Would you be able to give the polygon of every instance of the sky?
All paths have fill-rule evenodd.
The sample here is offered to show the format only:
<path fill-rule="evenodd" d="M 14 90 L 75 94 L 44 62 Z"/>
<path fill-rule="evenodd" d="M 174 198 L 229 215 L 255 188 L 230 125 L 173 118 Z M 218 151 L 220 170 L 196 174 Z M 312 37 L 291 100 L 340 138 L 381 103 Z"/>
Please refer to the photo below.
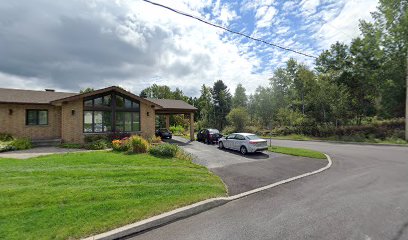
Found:
<path fill-rule="evenodd" d="M 187 96 L 199 96 L 201 85 L 212 86 L 216 80 L 223 79 L 232 93 L 239 82 L 251 93 L 259 86 L 267 86 L 274 70 L 282 66 L 291 57 L 312 67 L 315 60 L 237 36 L 139 0 L 1 0 L 0 5 L 0 88 L 42 89 L 49 88 L 64 91 L 77 92 L 81 89 L 91 87 L 96 89 L 116 85 L 138 94 L 143 89 L 153 84 L 168 85 L 174 90 L 178 86 Z M 322 51 L 337 41 L 349 43 L 351 39 L 359 35 L 359 19 L 371 21 L 370 13 L 376 10 L 377 0 L 247 0 L 237 1 L 215 0 L 152 0 L 234 30 L 286 47 L 317 56 Z"/>

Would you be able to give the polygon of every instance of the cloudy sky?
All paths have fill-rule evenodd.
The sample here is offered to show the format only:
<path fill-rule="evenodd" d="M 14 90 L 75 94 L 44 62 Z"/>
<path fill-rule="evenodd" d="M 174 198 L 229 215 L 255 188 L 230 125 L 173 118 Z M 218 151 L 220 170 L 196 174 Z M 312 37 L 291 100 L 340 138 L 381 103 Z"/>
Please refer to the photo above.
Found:
<path fill-rule="evenodd" d="M 280 66 L 291 57 L 309 64 L 314 64 L 311 59 L 232 35 L 223 31 L 138 0 L 0 0 L 0 87 L 31 89 L 52 88 L 63 91 L 78 91 L 82 88 L 90 87 L 97 88 L 118 85 L 136 93 L 154 83 L 168 85 L 173 88 L 178 87 L 189 95 L 198 96 L 201 84 L 212 85 L 215 80 L 222 79 L 233 90 L 237 84 L 241 83 L 252 93 L 258 85 L 267 85 L 274 69 Z M 336 41 L 349 42 L 351 38 L 358 35 L 358 19 L 371 20 L 370 12 L 374 11 L 378 0 L 250 0 L 236 1 L 214 0 L 151 0 L 230 28 L 280 45 L 315 55 Z"/>

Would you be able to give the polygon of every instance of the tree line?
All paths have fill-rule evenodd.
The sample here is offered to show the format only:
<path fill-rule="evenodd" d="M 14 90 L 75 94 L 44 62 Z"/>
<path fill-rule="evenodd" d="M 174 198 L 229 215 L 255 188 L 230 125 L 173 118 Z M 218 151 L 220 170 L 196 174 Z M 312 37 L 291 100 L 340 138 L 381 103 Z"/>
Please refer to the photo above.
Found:
<path fill-rule="evenodd" d="M 232 93 L 221 79 L 216 81 L 213 86 L 202 85 L 199 97 L 186 97 L 180 89 L 172 91 L 169 87 L 154 85 L 142 91 L 141 96 L 145 97 L 168 98 L 185 100 L 199 109 L 196 119 L 201 127 L 215 127 L 219 129 L 232 128 L 236 130 L 243 130 L 247 125 L 266 129 L 282 126 L 328 125 L 336 127 L 347 125 L 360 125 L 364 119 L 372 117 L 384 119 L 403 117 L 405 110 L 405 81 L 407 65 L 408 39 L 408 0 L 380 0 L 376 11 L 372 15 L 374 22 L 360 21 L 360 36 L 353 39 L 350 44 L 337 42 L 328 49 L 323 51 L 316 60 L 314 66 L 308 66 L 293 59 L 288 60 L 283 66 L 276 69 L 269 81 L 269 85 L 265 87 L 259 86 L 254 93 L 248 95 L 242 84 L 238 84 Z"/>

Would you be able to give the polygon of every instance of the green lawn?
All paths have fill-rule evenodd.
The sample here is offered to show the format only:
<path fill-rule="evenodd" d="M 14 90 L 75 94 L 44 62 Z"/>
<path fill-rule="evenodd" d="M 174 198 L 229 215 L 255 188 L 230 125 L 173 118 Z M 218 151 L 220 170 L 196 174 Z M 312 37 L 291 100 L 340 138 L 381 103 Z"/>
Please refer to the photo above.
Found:
<path fill-rule="evenodd" d="M 306 157 L 313 158 L 322 159 L 326 159 L 326 156 L 322 153 L 317 151 L 305 149 L 297 148 L 293 148 L 276 146 L 272 146 L 268 148 L 269 151 L 279 153 L 291 155 L 296 156 Z"/>
<path fill-rule="evenodd" d="M 79 238 L 106 231 L 186 205 L 206 199 L 226 195 L 226 190 L 221 180 L 205 168 L 183 160 L 157 158 L 146 154 L 138 155 L 128 155 L 112 152 L 90 152 L 59 155 L 52 155 L 24 160 L 6 159 L 0 159 L 0 237 L 6 239 L 56 239 Z"/>

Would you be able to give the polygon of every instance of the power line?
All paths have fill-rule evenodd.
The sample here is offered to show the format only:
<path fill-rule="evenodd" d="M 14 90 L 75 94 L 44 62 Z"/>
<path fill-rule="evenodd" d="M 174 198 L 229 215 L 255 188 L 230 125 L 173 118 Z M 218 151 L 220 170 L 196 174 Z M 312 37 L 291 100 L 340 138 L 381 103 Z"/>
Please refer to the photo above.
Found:
<path fill-rule="evenodd" d="M 185 13 L 167 6 L 147 0 L 141 0 L 150 4 L 161 7 L 176 13 L 187 17 L 192 18 L 206 24 L 214 27 L 219 28 L 228 32 L 242 36 L 255 41 L 261 42 L 268 45 L 279 48 L 283 50 L 288 51 L 308 57 L 317 59 L 317 57 L 312 55 L 295 50 L 285 47 L 269 42 L 266 41 L 262 39 L 252 37 L 244 33 L 239 32 L 232 30 L 229 29 L 220 25 L 215 24 L 208 21 L 192 15 L 187 13 Z"/>

